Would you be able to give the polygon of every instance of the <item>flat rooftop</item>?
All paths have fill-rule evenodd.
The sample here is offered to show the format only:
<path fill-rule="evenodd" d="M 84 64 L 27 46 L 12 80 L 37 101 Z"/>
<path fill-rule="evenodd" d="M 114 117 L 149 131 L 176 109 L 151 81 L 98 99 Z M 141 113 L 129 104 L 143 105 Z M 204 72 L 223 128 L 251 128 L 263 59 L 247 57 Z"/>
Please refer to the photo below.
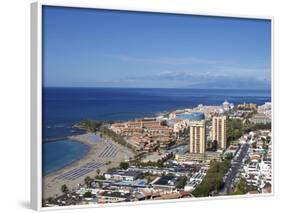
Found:
<path fill-rule="evenodd" d="M 159 177 L 161 178 L 155 182 L 154 185 L 167 185 L 165 186 L 170 185 L 168 186 L 174 185 L 175 182 L 177 178 L 176 176 L 168 175 L 166 176 Z"/>

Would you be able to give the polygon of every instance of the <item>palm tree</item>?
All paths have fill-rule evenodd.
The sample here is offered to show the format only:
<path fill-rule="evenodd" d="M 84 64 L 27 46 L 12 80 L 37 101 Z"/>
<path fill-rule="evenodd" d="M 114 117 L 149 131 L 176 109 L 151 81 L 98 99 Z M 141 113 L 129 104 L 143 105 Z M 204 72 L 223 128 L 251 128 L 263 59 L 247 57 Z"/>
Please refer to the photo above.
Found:
<path fill-rule="evenodd" d="M 61 191 L 65 194 L 66 194 L 70 191 L 69 190 L 66 184 L 63 184 L 61 187 Z"/>
<path fill-rule="evenodd" d="M 99 175 L 101 171 L 99 170 L 101 169 L 97 169 L 97 171 L 96 171 L 98 175 Z"/>
<path fill-rule="evenodd" d="M 85 183 L 87 187 L 90 187 L 92 182 L 92 180 L 88 175 L 84 180 Z"/>

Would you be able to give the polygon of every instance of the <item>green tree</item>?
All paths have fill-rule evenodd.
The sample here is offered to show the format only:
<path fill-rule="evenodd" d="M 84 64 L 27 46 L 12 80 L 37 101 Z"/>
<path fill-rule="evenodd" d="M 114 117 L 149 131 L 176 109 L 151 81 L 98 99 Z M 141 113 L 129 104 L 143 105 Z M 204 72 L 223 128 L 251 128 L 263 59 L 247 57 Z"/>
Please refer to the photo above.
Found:
<path fill-rule="evenodd" d="M 239 191 L 243 194 L 246 194 L 248 191 L 247 180 L 245 178 L 241 178 L 237 187 L 238 191 Z"/>
<path fill-rule="evenodd" d="M 106 165 L 109 165 L 113 162 L 109 161 L 108 161 L 107 160 Z"/>
<path fill-rule="evenodd" d="M 176 188 L 181 189 L 185 187 L 183 186 L 185 186 L 187 181 L 187 177 L 185 176 L 181 176 L 177 182 L 176 183 Z"/>
<path fill-rule="evenodd" d="M 91 198 L 92 197 L 92 193 L 90 191 L 86 191 L 88 192 L 85 192 L 83 196 L 86 198 Z"/>
<path fill-rule="evenodd" d="M 96 169 L 98 170 L 96 171 L 98 175 L 100 174 L 101 170 L 100 169 Z"/>
<path fill-rule="evenodd" d="M 231 192 L 230 195 L 240 195 L 248 193 L 250 191 L 250 187 L 247 185 L 247 181 L 246 179 L 242 177 L 239 182 L 235 188 L 234 192 Z"/>
<path fill-rule="evenodd" d="M 84 129 L 91 132 L 95 132 L 101 127 L 102 123 L 103 122 L 100 122 L 92 120 L 84 120 L 79 123 L 80 128 Z"/>
<path fill-rule="evenodd" d="M 226 125 L 226 130 L 227 140 L 228 142 L 231 141 L 235 140 L 239 138 L 243 135 L 243 122 L 241 120 L 237 119 L 228 119 Z"/>
<path fill-rule="evenodd" d="M 124 170 L 127 170 L 129 166 L 129 163 L 127 162 L 121 162 L 119 167 Z"/>
<path fill-rule="evenodd" d="M 93 180 L 92 181 L 92 177 L 91 179 L 88 175 L 87 177 L 85 177 L 84 181 L 86 186 L 89 187 L 90 187 Z"/>
<path fill-rule="evenodd" d="M 230 160 L 233 158 L 233 154 L 232 153 L 228 153 L 225 155 L 225 159 Z"/>
<path fill-rule="evenodd" d="M 61 191 L 65 194 L 66 194 L 70 191 L 69 190 L 66 184 L 63 184 L 61 187 Z"/>
<path fill-rule="evenodd" d="M 209 196 L 212 192 L 216 192 L 220 190 L 223 186 L 224 185 L 223 178 L 225 174 L 228 170 L 231 164 L 229 159 L 225 159 L 223 162 L 212 161 L 206 175 L 203 180 L 192 193 L 195 197 L 204 197 Z"/>
<path fill-rule="evenodd" d="M 102 175 L 96 175 L 95 178 L 97 180 L 105 180 L 105 177 Z"/>

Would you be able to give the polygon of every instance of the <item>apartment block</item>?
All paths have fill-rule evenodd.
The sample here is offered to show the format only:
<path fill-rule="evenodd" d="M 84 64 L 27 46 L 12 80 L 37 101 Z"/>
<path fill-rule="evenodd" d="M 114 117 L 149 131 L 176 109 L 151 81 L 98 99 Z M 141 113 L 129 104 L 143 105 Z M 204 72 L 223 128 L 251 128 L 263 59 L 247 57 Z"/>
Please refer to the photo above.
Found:
<path fill-rule="evenodd" d="M 200 122 L 193 123 L 190 127 L 190 153 L 205 153 L 206 136 L 206 132 L 205 121 L 198 121 Z"/>
<path fill-rule="evenodd" d="M 212 120 L 212 139 L 213 141 L 217 141 L 218 145 L 218 148 L 223 149 L 225 149 L 227 144 L 226 137 L 226 116 L 222 116 L 218 117 L 219 116 L 214 116 Z"/>

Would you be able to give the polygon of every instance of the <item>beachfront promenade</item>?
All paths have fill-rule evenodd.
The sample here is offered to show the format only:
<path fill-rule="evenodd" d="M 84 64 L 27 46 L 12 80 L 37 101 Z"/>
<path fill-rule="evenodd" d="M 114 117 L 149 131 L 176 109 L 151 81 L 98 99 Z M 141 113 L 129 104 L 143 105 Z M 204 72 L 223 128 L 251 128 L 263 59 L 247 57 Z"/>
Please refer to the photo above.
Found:
<path fill-rule="evenodd" d="M 77 189 L 79 184 L 83 183 L 86 176 L 96 177 L 98 168 L 101 173 L 106 172 L 109 168 L 118 166 L 121 161 L 127 160 L 131 157 L 133 157 L 133 153 L 128 149 L 110 140 L 105 139 L 91 133 L 86 134 L 71 136 L 70 139 L 86 144 L 89 148 L 88 153 L 84 157 L 68 166 L 63 168 L 60 170 L 43 177 L 43 197 L 46 198 L 50 197 L 54 197 L 61 194 L 61 185 L 66 184 L 70 190 Z"/>

